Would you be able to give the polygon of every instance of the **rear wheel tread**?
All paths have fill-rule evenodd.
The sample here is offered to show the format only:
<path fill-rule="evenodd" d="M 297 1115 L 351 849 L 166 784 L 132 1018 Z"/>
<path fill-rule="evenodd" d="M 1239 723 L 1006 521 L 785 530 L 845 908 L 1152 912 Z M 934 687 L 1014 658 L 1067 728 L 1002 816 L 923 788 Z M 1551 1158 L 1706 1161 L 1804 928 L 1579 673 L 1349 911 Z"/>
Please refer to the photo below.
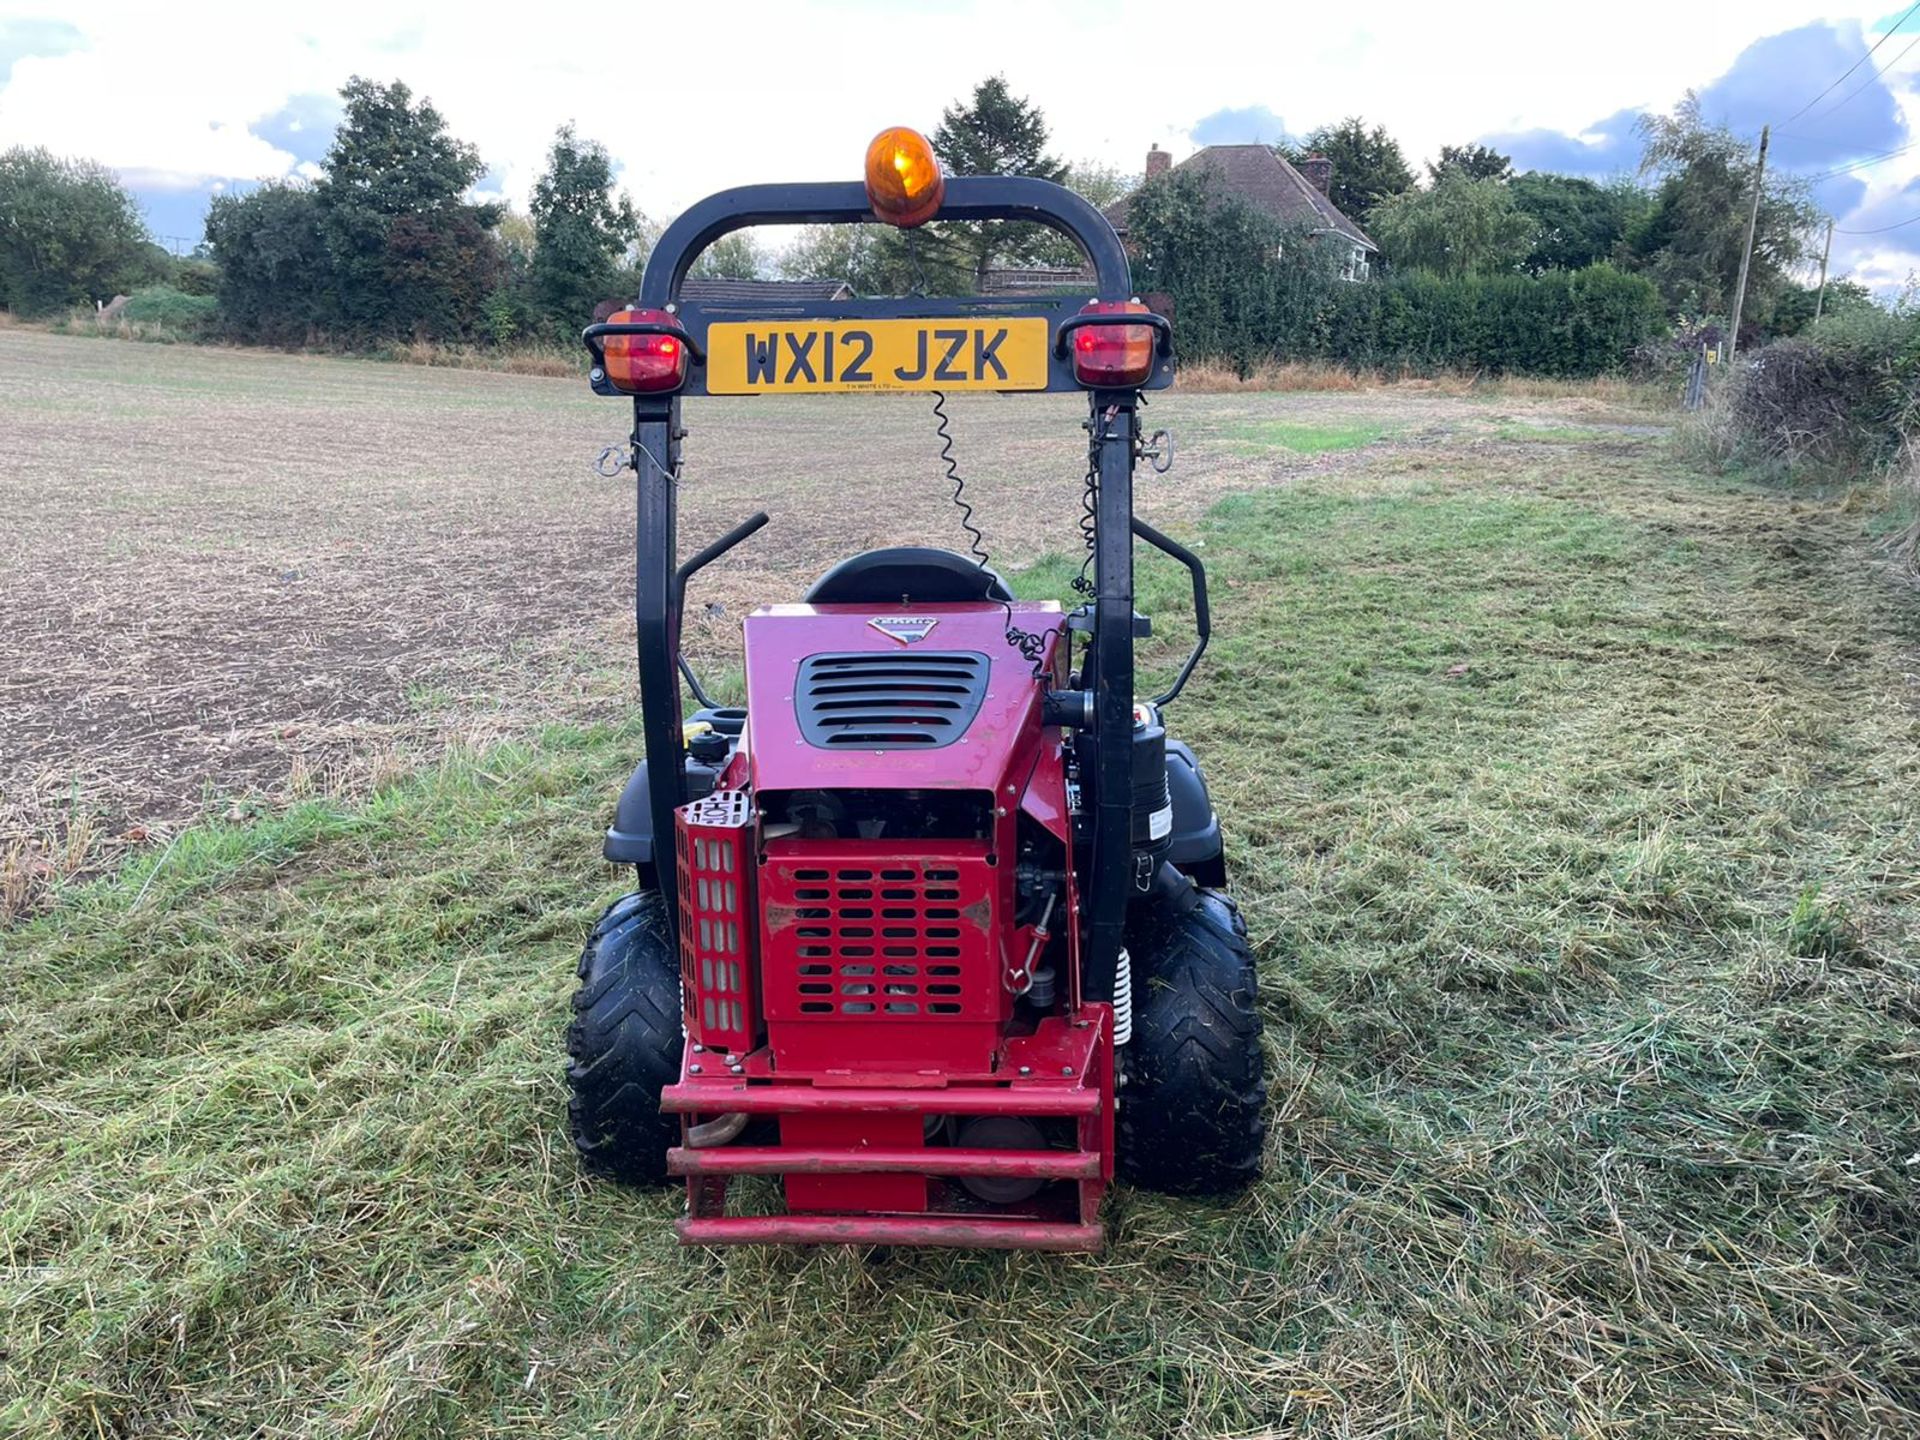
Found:
<path fill-rule="evenodd" d="M 657 893 L 639 892 L 622 897 L 607 908 L 587 939 L 577 973 L 582 982 L 572 998 L 573 1017 L 567 1028 L 569 1123 L 576 1150 L 586 1169 L 627 1184 L 650 1184 L 665 1179 L 665 1151 L 679 1138 L 678 1118 L 659 1112 L 660 1091 L 678 1078 L 683 1041 L 679 976 L 663 904 Z"/>
<path fill-rule="evenodd" d="M 1125 1178 L 1148 1188 L 1183 1194 L 1222 1194 L 1240 1190 L 1258 1176 L 1265 1139 L 1265 1090 L 1254 960 L 1238 910 L 1226 894 L 1201 889 L 1169 867 L 1164 869 L 1151 898 L 1137 909 L 1128 929 L 1135 987 L 1133 1039 L 1121 1053 L 1131 1083 L 1121 1092 L 1117 1129 L 1118 1163 Z"/>

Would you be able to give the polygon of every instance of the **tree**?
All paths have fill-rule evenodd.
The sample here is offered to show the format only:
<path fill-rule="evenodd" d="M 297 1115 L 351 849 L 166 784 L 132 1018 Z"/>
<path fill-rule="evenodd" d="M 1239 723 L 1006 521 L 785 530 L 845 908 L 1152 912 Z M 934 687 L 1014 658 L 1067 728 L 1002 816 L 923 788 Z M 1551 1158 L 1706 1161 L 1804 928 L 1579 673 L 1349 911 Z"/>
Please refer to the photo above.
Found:
<path fill-rule="evenodd" d="M 1349 117 L 1334 125 L 1320 127 L 1307 136 L 1297 151 L 1284 152 L 1296 163 L 1310 155 L 1323 155 L 1334 163 L 1328 196 L 1346 217 L 1360 223 L 1380 201 L 1412 188 L 1415 178 L 1399 146 L 1379 124 L 1368 130 L 1360 117 Z"/>
<path fill-rule="evenodd" d="M 1245 373 L 1255 362 L 1306 343 L 1337 279 L 1342 250 L 1303 230 L 1288 230 L 1267 214 L 1220 192 L 1217 176 L 1204 168 L 1172 172 L 1144 184 L 1131 198 L 1128 214 L 1129 241 L 1134 251 L 1135 287 L 1172 296 L 1183 353 L 1225 359 Z"/>
<path fill-rule="evenodd" d="M 1092 159 L 1074 163 L 1067 170 L 1061 182 L 1099 209 L 1104 209 L 1125 197 L 1139 186 L 1142 177 Z M 1085 258 L 1078 244 L 1062 233 L 1042 228 L 1033 238 L 1029 256 L 1031 263 L 1044 266 L 1071 267 L 1082 265 Z"/>
<path fill-rule="evenodd" d="M 1409 190 L 1385 200 L 1370 212 L 1367 227 L 1390 264 L 1397 268 L 1426 270 L 1446 277 L 1515 271 L 1534 243 L 1535 223 L 1517 208 L 1509 187 L 1496 180 L 1471 178 L 1462 170 L 1443 171 L 1430 188 Z"/>
<path fill-rule="evenodd" d="M 1133 192 L 1141 182 L 1141 176 L 1095 160 L 1081 160 L 1067 169 L 1062 182 L 1098 209 L 1103 210 Z"/>
<path fill-rule="evenodd" d="M 590 320 L 596 303 L 617 293 L 623 266 L 641 232 L 642 219 L 626 196 L 616 193 L 612 159 L 600 143 L 580 140 L 570 124 L 557 131 L 545 169 L 535 182 L 530 208 L 534 240 L 528 274 L 535 308 L 548 330 L 573 334 Z"/>
<path fill-rule="evenodd" d="M 734 231 L 713 242 L 696 260 L 689 273 L 699 278 L 752 280 L 762 278 L 768 268 L 766 258 L 752 237 L 746 231 Z"/>
<path fill-rule="evenodd" d="M 1639 122 L 1645 145 L 1641 171 L 1658 179 L 1652 209 L 1628 234 L 1624 254 L 1656 283 L 1672 313 L 1719 316 L 1727 311 L 1740 268 L 1757 162 L 1752 146 L 1723 127 L 1707 125 L 1697 98 L 1690 92 L 1671 116 L 1649 116 Z M 1776 170 L 1769 172 L 1761 197 L 1748 284 L 1749 315 L 1762 324 L 1789 280 L 1790 272 L 1808 257 L 1820 217 L 1804 181 Z"/>
<path fill-rule="evenodd" d="M 0 303 L 22 315 L 39 315 L 110 297 L 145 266 L 148 235 L 134 202 L 111 171 L 91 161 L 62 159 L 43 148 L 16 147 L 0 154 Z"/>
<path fill-rule="evenodd" d="M 779 258 L 777 267 L 782 278 L 844 281 L 860 296 L 893 295 L 911 290 L 913 279 L 903 236 L 891 227 L 872 225 L 823 224 L 803 227 Z"/>
<path fill-rule="evenodd" d="M 338 292 L 341 321 L 348 331 L 360 336 L 451 336 L 469 330 L 502 272 L 501 257 L 490 233 L 502 213 L 498 206 L 469 204 L 463 197 L 484 171 L 476 148 L 451 136 L 440 113 L 426 100 L 415 105 L 409 87 L 353 77 L 341 91 L 345 112 L 314 190 Z"/>
<path fill-rule="evenodd" d="M 1811 330 L 1816 304 L 1820 305 L 1823 326 L 1835 316 L 1872 311 L 1876 308 L 1872 292 L 1860 282 L 1842 277 L 1829 281 L 1822 303 L 1816 285 L 1789 284 L 1777 297 L 1768 328 L 1773 337 L 1794 336 Z"/>
<path fill-rule="evenodd" d="M 212 198 L 205 224 L 208 249 L 218 267 L 221 316 L 227 327 L 243 338 L 275 344 L 301 345 L 338 322 L 337 295 L 331 260 L 322 231 L 322 214 L 312 187 L 298 183 L 270 182 L 246 194 L 224 193 Z"/>
<path fill-rule="evenodd" d="M 1650 204 L 1646 193 L 1630 181 L 1623 180 L 1605 185 L 1583 178 L 1531 171 L 1513 178 L 1508 187 L 1518 209 L 1536 223 L 1534 245 L 1522 262 L 1522 268 L 1535 275 L 1551 269 L 1580 269 L 1611 257 L 1632 226 L 1644 215 Z"/>
<path fill-rule="evenodd" d="M 1012 94 L 1003 76 L 993 76 L 977 84 L 970 103 L 948 105 L 931 143 L 948 175 L 1022 175 L 1057 181 L 1066 178 L 1068 168 L 1045 153 L 1049 134 L 1041 110 L 1026 99 Z M 940 247 L 953 252 L 952 267 L 964 265 L 976 289 L 994 263 L 1019 265 L 1043 263 L 1058 249 L 1049 245 L 1050 231 L 1036 224 L 970 223 L 941 224 L 937 233 Z"/>
<path fill-rule="evenodd" d="M 1512 178 L 1511 158 L 1483 145 L 1472 144 L 1463 146 L 1442 146 L 1438 160 L 1427 165 L 1429 177 L 1435 183 L 1447 174 L 1459 174 L 1471 179 L 1506 182 Z"/>

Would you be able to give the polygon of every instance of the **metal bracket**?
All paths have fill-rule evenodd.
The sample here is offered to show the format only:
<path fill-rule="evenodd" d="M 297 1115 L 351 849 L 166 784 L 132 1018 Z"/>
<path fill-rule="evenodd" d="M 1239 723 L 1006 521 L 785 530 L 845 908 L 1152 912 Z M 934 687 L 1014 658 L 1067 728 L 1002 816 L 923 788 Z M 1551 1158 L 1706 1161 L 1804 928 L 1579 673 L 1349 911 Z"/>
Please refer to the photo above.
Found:
<path fill-rule="evenodd" d="M 1174 437 L 1170 430 L 1163 428 L 1154 431 L 1144 441 L 1137 444 L 1137 458 L 1148 460 L 1155 473 L 1165 475 L 1172 469 L 1175 457 Z"/>

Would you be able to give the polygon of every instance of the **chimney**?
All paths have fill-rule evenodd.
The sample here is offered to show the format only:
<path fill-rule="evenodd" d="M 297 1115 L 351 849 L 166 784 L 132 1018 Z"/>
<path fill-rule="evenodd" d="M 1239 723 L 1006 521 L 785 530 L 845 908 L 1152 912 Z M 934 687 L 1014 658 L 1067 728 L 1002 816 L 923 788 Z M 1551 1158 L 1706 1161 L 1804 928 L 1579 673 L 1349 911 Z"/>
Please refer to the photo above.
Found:
<path fill-rule="evenodd" d="M 1144 179 L 1148 181 L 1168 172 L 1172 165 L 1171 154 L 1161 150 L 1156 143 L 1149 150 L 1145 164 Z"/>
<path fill-rule="evenodd" d="M 1333 162 L 1327 157 L 1317 154 L 1307 157 L 1298 167 L 1301 173 L 1312 186 L 1324 195 L 1328 195 L 1333 171 Z"/>

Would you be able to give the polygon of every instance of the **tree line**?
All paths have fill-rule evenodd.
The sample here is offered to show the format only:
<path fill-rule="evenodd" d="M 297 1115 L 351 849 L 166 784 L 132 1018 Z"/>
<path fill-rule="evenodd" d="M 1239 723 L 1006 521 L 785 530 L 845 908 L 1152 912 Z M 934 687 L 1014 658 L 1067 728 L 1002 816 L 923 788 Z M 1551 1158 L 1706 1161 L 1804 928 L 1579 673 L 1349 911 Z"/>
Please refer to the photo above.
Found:
<path fill-rule="evenodd" d="M 1146 184 L 1100 164 L 1069 165 L 1051 153 L 1044 113 L 996 75 L 947 108 L 931 139 L 950 174 L 1034 174 L 1069 184 L 1100 206 L 1130 193 L 1137 287 L 1172 297 L 1185 352 L 1238 362 L 1312 354 L 1359 364 L 1464 365 L 1575 374 L 1618 367 L 1633 347 L 1670 326 L 1690 335 L 1724 312 L 1739 258 L 1754 161 L 1736 136 L 1704 123 L 1693 100 L 1645 123 L 1641 172 L 1608 182 L 1537 172 L 1514 175 L 1509 158 L 1481 145 L 1445 146 L 1420 180 L 1386 129 L 1352 117 L 1275 148 L 1295 162 L 1320 154 L 1333 161 L 1330 198 L 1381 246 L 1386 280 L 1357 286 L 1341 277 L 1336 254 L 1212 185 L 1203 169 L 1182 168 Z M 572 340 L 600 302 L 632 294 L 658 226 L 622 192 L 606 148 L 561 126 L 523 213 L 473 196 L 485 168 L 476 147 L 452 135 L 442 114 L 403 84 L 353 78 L 341 90 L 342 118 L 314 181 L 278 181 L 212 199 L 202 249 L 178 260 L 150 242 L 132 199 L 104 167 L 23 148 L 0 155 L 0 302 L 21 315 L 49 314 L 128 290 L 146 313 L 260 344 L 361 346 L 385 341 L 490 344 Z M 1081 258 L 1071 241 L 1039 225 L 940 223 L 910 233 L 879 226 L 808 226 L 776 257 L 739 232 L 713 245 L 694 268 L 702 276 L 843 279 L 859 294 L 971 292 L 997 267 L 1072 266 Z M 1811 315 L 1811 294 L 1792 277 L 1808 253 L 1817 216 L 1802 184 L 1775 175 L 1764 190 L 1747 307 L 1756 328 L 1789 334 Z M 1840 285 L 1839 303 L 1862 303 L 1865 291 Z"/>
<path fill-rule="evenodd" d="M 151 312 L 195 319 L 231 338 L 265 344 L 361 346 L 386 341 L 486 344 L 574 340 L 599 303 L 634 294 L 645 259 L 661 228 L 621 192 L 608 150 L 567 125 L 558 129 L 524 213 L 472 197 L 486 168 L 476 148 L 453 135 L 439 110 L 405 86 L 355 77 L 341 89 L 342 118 L 314 180 L 273 181 L 211 199 L 202 247 L 178 261 L 149 240 L 132 198 L 105 167 L 18 148 L 0 159 L 0 303 L 20 315 L 49 316 L 129 290 Z M 835 278 L 863 293 L 971 290 L 992 264 L 1070 264 L 1079 257 L 1070 242 L 1039 225 L 945 224 L 911 235 L 878 227 L 806 226 L 782 255 L 770 256 L 745 231 L 724 237 L 702 254 L 692 273 L 707 278 Z M 1046 153 L 1046 127 L 1039 111 L 994 77 L 945 112 L 933 140 L 950 173 L 1030 173 L 1074 185 L 1101 204 L 1124 193 L 1124 177 L 1098 165 L 1069 166 Z"/>
<path fill-rule="evenodd" d="M 1364 288 L 1340 283 L 1340 257 L 1218 188 L 1202 168 L 1179 169 L 1141 189 L 1129 210 L 1138 286 L 1165 291 L 1177 301 L 1183 344 L 1246 367 L 1265 359 L 1322 358 L 1347 364 L 1426 369 L 1445 365 L 1578 376 L 1621 368 L 1632 356 L 1658 366 L 1718 340 L 1738 273 L 1757 162 L 1746 142 L 1705 120 L 1691 94 L 1671 114 L 1642 121 L 1643 156 L 1636 173 L 1603 181 L 1545 172 L 1514 173 L 1511 158 L 1483 145 L 1444 146 L 1420 179 L 1385 128 L 1351 117 L 1274 148 L 1297 166 L 1313 155 L 1333 162 L 1328 196 L 1380 246 L 1384 278 Z M 1742 344 L 1800 332 L 1814 315 L 1816 291 L 1795 278 L 1810 257 L 1820 217 L 1803 181 L 1775 173 L 1762 188 Z M 1841 279 L 1826 289 L 1827 312 L 1871 307 L 1865 288 Z"/>

